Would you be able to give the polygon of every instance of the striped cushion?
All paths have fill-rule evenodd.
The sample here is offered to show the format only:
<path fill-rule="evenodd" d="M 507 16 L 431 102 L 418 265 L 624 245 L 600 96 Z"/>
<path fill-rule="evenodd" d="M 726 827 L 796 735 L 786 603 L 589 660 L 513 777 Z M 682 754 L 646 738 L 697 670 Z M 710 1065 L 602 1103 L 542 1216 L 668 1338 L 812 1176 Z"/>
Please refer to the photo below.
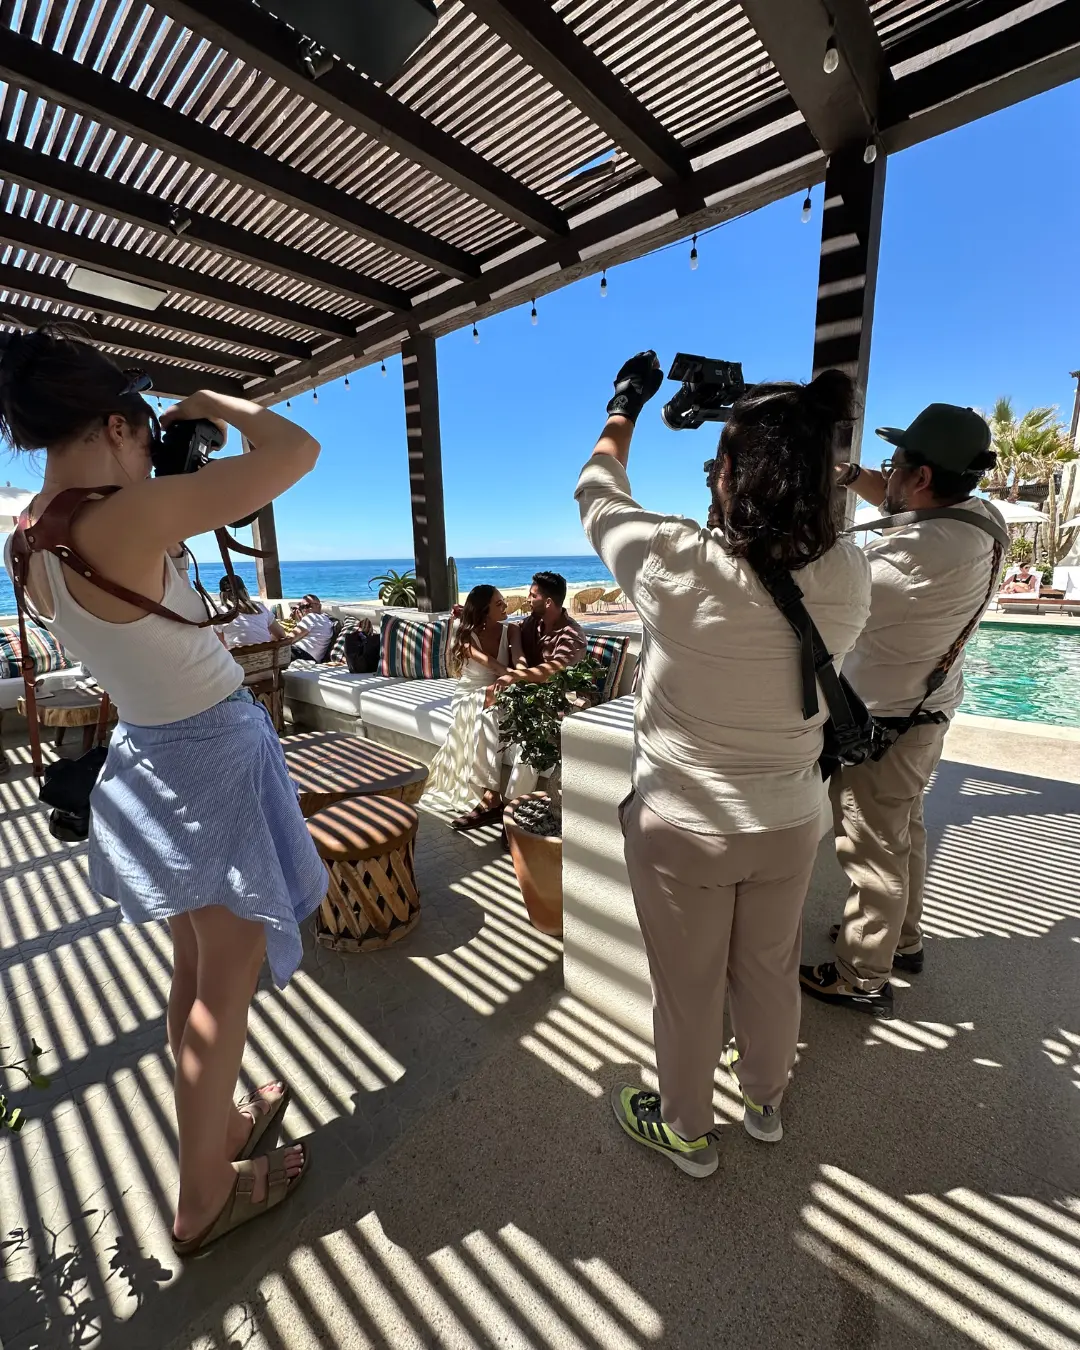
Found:
<path fill-rule="evenodd" d="M 601 703 L 609 701 L 616 696 L 620 683 L 629 643 L 629 637 L 592 636 L 587 634 L 588 644 L 584 655 L 599 662 L 604 669 L 602 676 L 597 680 Z"/>
<path fill-rule="evenodd" d="M 434 622 L 422 622 L 384 613 L 382 621 L 379 675 L 412 679 L 443 679 L 449 676 L 447 661 L 452 621 L 449 617 Z"/>
<path fill-rule="evenodd" d="M 337 621 L 339 625 L 337 635 L 328 653 L 324 658 L 324 664 L 345 664 L 345 638 L 348 633 L 355 630 L 361 626 L 361 620 L 354 617 L 346 617 Z"/>
<path fill-rule="evenodd" d="M 39 675 L 68 668 L 72 664 L 55 638 L 48 630 L 32 622 L 27 622 L 27 640 L 34 663 L 35 674 Z M 21 663 L 22 652 L 18 627 L 0 628 L 0 678 L 12 679 L 21 677 Z"/>

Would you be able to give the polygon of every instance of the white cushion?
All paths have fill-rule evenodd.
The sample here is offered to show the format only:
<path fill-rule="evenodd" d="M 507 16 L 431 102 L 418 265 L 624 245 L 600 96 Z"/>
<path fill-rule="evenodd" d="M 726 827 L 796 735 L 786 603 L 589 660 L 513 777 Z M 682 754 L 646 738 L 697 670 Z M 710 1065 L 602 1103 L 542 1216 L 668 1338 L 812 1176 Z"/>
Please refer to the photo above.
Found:
<path fill-rule="evenodd" d="M 0 680 L 0 711 L 14 709 L 17 705 L 18 699 L 24 695 L 24 682 L 21 675 L 15 678 Z M 64 678 L 83 677 L 86 673 L 82 666 L 75 664 L 65 670 L 49 672 L 40 677 L 42 684 L 42 690 L 46 692 L 64 682 Z"/>
<path fill-rule="evenodd" d="M 361 717 L 361 696 L 365 690 L 381 686 L 403 683 L 395 677 L 384 677 L 374 674 L 352 674 L 344 667 L 319 666 L 311 669 L 287 669 L 282 675 L 285 697 L 350 716 Z"/>
<path fill-rule="evenodd" d="M 385 729 L 414 737 L 439 746 L 445 741 L 451 722 L 451 704 L 457 681 L 453 679 L 438 680 L 382 681 L 381 687 L 366 686 L 360 695 L 361 717 L 366 727 Z"/>

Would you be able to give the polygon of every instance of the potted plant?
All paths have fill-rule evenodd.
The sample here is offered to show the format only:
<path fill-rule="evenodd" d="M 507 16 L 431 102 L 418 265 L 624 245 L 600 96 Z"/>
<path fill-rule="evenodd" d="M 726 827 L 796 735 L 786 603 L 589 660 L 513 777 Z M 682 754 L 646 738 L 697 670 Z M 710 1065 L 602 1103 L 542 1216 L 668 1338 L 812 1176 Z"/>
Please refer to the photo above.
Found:
<path fill-rule="evenodd" d="M 548 791 L 532 793 L 509 802 L 504 811 L 504 827 L 516 875 L 531 922 L 540 931 L 553 936 L 562 935 L 561 748 L 561 722 L 568 714 L 595 703 L 597 676 L 602 667 L 589 657 L 572 667 L 564 668 L 542 684 L 518 683 L 502 691 L 496 700 L 501 730 L 500 746 L 519 746 L 520 760 L 548 778 Z"/>
<path fill-rule="evenodd" d="M 369 584 L 379 584 L 377 595 L 380 602 L 386 606 L 415 608 L 417 603 L 415 574 L 410 568 L 401 574 L 391 568 L 385 573 L 370 579 Z"/>

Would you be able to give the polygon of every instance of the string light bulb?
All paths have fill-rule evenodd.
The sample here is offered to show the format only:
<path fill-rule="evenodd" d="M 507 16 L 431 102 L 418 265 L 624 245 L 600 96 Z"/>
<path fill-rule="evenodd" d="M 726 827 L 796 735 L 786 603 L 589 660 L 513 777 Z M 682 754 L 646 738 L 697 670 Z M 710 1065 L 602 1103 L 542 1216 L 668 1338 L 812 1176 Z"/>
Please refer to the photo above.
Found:
<path fill-rule="evenodd" d="M 835 37 L 830 35 L 825 48 L 822 65 L 824 73 L 831 75 L 835 73 L 839 66 L 839 53 Z"/>
<path fill-rule="evenodd" d="M 877 147 L 874 139 L 869 139 L 863 152 L 863 160 L 865 164 L 870 165 L 874 164 L 877 158 Z"/>
<path fill-rule="evenodd" d="M 697 271 L 699 264 L 699 258 L 697 246 L 697 235 L 695 234 L 692 240 L 692 248 L 690 252 L 689 263 L 691 271 Z"/>
<path fill-rule="evenodd" d="M 318 401 L 318 393 L 316 388 L 313 392 L 313 400 L 316 404 Z"/>
<path fill-rule="evenodd" d="M 538 322 L 538 314 L 536 306 L 535 298 L 533 298 L 530 318 L 532 326 L 537 326 Z"/>
<path fill-rule="evenodd" d="M 606 274 L 606 268 L 602 275 L 600 286 L 600 294 L 601 298 L 607 298 L 608 290 L 608 284 Z"/>
<path fill-rule="evenodd" d="M 812 215 L 812 200 L 809 187 L 806 196 L 802 205 L 800 216 L 801 223 L 807 224 L 811 221 Z"/>
<path fill-rule="evenodd" d="M 385 360 L 382 360 L 380 369 L 382 377 L 385 378 L 387 377 L 387 369 L 385 364 Z"/>
<path fill-rule="evenodd" d="M 475 345 L 479 345 L 480 341 L 480 335 L 476 324 L 474 323 L 472 331 L 472 337 Z"/>
<path fill-rule="evenodd" d="M 349 378 L 347 375 L 344 380 L 344 386 L 347 391 L 351 387 L 350 384 Z"/>
<path fill-rule="evenodd" d="M 286 405 L 287 409 L 291 409 L 291 400 L 287 400 Z"/>

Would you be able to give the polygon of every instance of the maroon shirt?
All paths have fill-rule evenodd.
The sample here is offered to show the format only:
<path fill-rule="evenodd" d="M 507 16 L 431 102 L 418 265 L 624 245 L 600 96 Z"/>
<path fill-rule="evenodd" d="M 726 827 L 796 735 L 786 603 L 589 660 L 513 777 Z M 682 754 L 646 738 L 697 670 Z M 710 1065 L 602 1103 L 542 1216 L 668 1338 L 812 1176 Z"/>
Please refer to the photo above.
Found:
<path fill-rule="evenodd" d="M 575 664 L 584 657 L 587 645 L 586 635 L 578 623 L 563 608 L 557 627 L 549 633 L 542 630 L 540 618 L 531 614 L 519 627 L 523 653 L 530 668 L 552 662 L 567 666 Z"/>

